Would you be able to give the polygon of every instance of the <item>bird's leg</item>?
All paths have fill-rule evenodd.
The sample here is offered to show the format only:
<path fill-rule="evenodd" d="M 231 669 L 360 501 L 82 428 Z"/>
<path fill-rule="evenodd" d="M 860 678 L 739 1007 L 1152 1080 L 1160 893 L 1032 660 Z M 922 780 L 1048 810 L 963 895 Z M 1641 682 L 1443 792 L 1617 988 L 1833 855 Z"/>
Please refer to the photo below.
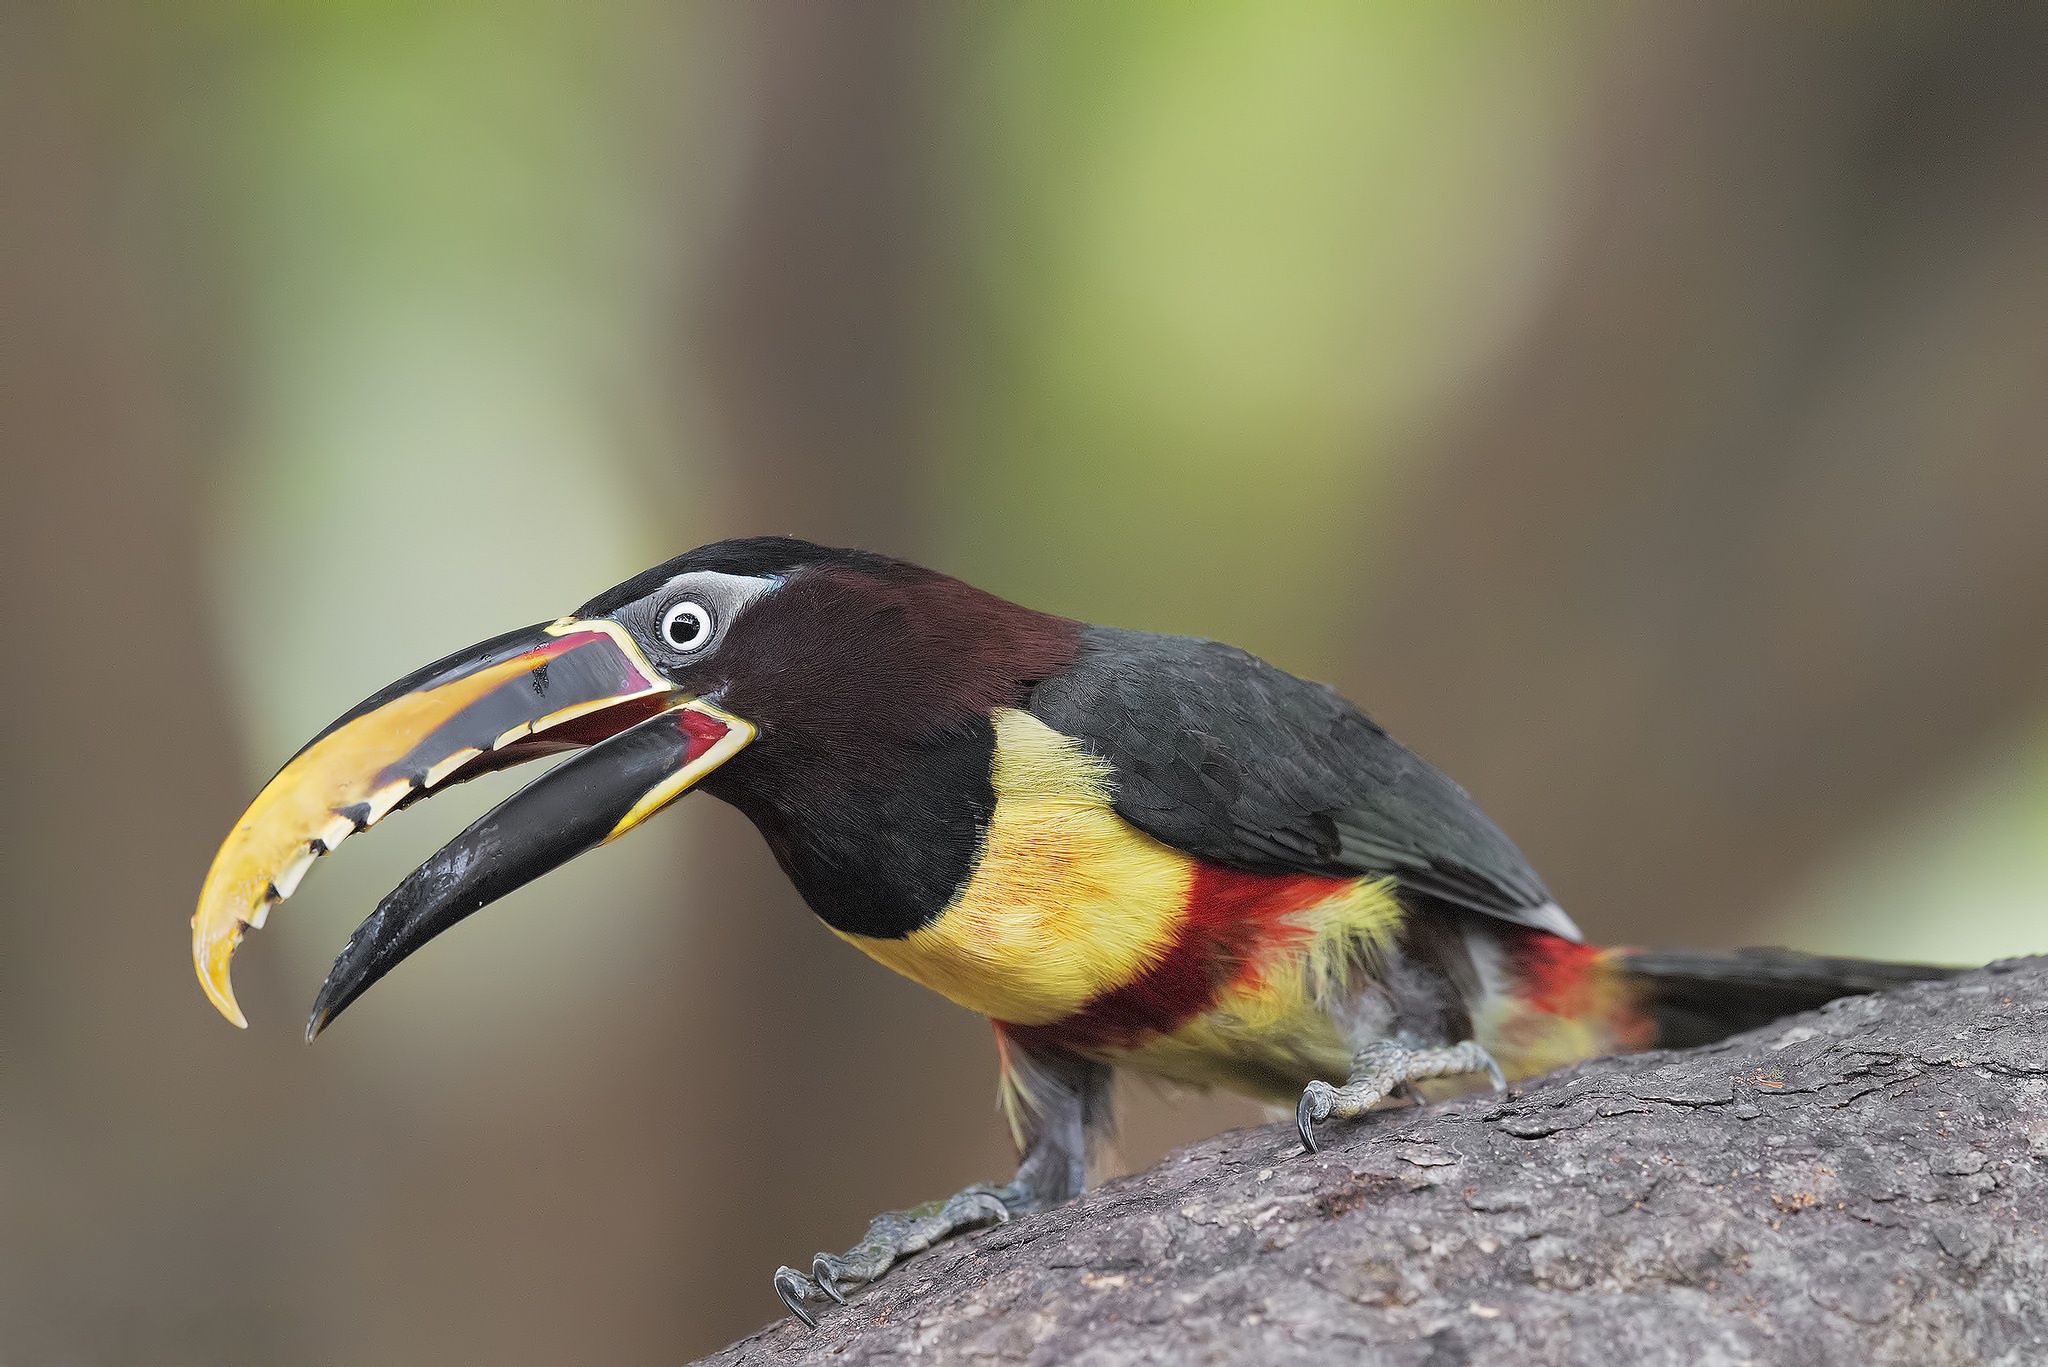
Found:
<path fill-rule="evenodd" d="M 1085 1185 L 1088 1130 L 1107 1122 L 1110 1069 L 1075 1057 L 1029 1059 L 1020 1070 L 1028 1073 L 1031 1104 L 1024 1116 L 1025 1151 L 1012 1181 L 1004 1185 L 973 1184 L 947 1199 L 875 1216 L 861 1241 L 844 1254 L 817 1253 L 808 1276 L 788 1265 L 776 1269 L 774 1288 L 791 1313 L 813 1328 L 817 1322 L 809 1303 L 827 1298 L 845 1304 L 846 1294 L 878 1279 L 895 1263 L 957 1234 L 1056 1205 L 1079 1193 Z"/>
<path fill-rule="evenodd" d="M 1496 1060 L 1478 1043 L 1469 1040 L 1447 1047 L 1412 1048 L 1394 1041 L 1375 1041 L 1362 1047 L 1353 1055 L 1348 1082 L 1340 1088 L 1318 1079 L 1308 1083 L 1297 1106 L 1297 1125 L 1305 1151 L 1314 1152 L 1318 1148 L 1313 1131 L 1314 1123 L 1331 1118 L 1351 1118 L 1361 1115 L 1397 1089 L 1417 1081 L 1453 1075 L 1486 1073 L 1497 1090 L 1506 1084 Z"/>
<path fill-rule="evenodd" d="M 816 1254 L 809 1277 L 786 1265 L 777 1269 L 774 1280 L 775 1291 L 792 1313 L 814 1328 L 817 1320 L 805 1302 L 826 1297 L 844 1303 L 847 1292 L 879 1278 L 893 1263 L 957 1233 L 1010 1219 L 1012 1212 L 1003 1188 L 977 1183 L 949 1198 L 875 1216 L 861 1241 L 844 1254 Z"/>

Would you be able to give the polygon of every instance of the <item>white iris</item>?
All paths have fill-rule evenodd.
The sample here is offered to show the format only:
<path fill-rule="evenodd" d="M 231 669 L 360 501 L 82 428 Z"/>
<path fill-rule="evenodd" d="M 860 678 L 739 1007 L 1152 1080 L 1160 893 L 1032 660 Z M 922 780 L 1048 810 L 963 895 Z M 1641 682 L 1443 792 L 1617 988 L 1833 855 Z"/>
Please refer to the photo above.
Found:
<path fill-rule="evenodd" d="M 712 632 L 711 612 L 695 601 L 686 600 L 675 604 L 666 611 L 661 621 L 661 635 L 669 646 L 678 651 L 690 651 L 702 647 L 708 640 Z"/>

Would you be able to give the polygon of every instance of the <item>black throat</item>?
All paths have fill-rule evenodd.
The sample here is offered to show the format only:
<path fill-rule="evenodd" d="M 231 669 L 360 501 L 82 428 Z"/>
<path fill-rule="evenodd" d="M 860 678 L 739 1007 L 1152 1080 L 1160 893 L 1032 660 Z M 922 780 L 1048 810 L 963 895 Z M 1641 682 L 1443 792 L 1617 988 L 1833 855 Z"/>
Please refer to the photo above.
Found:
<path fill-rule="evenodd" d="M 938 917 L 973 873 L 995 805 L 992 775 L 995 741 L 992 719 L 985 716 L 961 732 L 861 751 L 855 756 L 767 733 L 704 782 L 703 790 L 737 807 L 751 819 L 806 902 L 821 919 L 841 932 L 879 938 L 901 938 Z"/>

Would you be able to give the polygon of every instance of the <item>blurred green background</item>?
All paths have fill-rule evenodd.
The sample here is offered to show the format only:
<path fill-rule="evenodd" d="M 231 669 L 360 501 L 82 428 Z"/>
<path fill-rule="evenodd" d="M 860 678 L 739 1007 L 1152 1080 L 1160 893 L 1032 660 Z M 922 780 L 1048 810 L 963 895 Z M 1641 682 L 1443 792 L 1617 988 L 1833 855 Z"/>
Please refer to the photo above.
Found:
<path fill-rule="evenodd" d="M 10 613 L 0 974 L 0 1363 L 673 1363 L 772 1318 L 772 1268 L 851 1243 L 869 1214 L 1008 1172 L 986 1026 L 839 945 L 802 908 L 743 819 L 705 798 L 522 892 L 420 956 L 310 1052 L 298 1024 L 329 958 L 383 890 L 517 780 L 499 776 L 417 809 L 324 867 L 237 959 L 248 1034 L 223 1026 L 191 980 L 186 920 L 211 853 L 248 796 L 303 739 L 374 688 L 453 647 L 559 612 L 655 560 L 720 536 L 780 531 L 912 556 L 1044 609 L 1231 640 L 1342 689 L 1476 793 L 1597 939 L 1658 945 L 1756 943 L 1960 962 L 2048 948 L 2048 11 L 2015 5 L 757 4 L 8 0 L 0 16 L 0 421 Z M 1257 1115 L 1240 1102 L 1131 1095 L 1124 1163 Z"/>

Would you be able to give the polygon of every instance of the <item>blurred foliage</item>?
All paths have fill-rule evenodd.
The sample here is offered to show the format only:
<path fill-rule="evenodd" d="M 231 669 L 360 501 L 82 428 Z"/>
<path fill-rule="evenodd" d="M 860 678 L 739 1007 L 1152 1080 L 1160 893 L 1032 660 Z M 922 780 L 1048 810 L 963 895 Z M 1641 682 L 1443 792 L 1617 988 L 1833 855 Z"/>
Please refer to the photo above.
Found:
<path fill-rule="evenodd" d="M 1927 962 L 1972 964 L 2010 955 L 2048 951 L 2048 722 L 2043 720 L 1971 766 L 1944 790 L 1928 794 L 1901 817 L 1836 855 L 1815 876 L 1812 885 L 1791 895 L 1777 916 L 1777 930 L 1786 943 L 1839 953 Z"/>
<path fill-rule="evenodd" d="M 947 73 L 947 142 L 958 346 L 944 349 L 932 472 L 936 531 L 950 564 L 1019 598 L 1087 618 L 1229 638 L 1326 678 L 1336 672 L 1360 556 L 1389 507 L 1386 489 L 1416 424 L 1478 357 L 1497 345 L 1525 306 L 1552 222 L 1568 96 L 1592 26 L 1565 15 L 1494 6 L 1318 3 L 1290 7 L 1284 24 L 1255 6 L 1208 3 L 1140 6 L 1044 5 L 972 11 L 960 39 L 969 59 Z"/>
<path fill-rule="evenodd" d="M 284 6 L 207 104 L 200 155 L 214 192 L 205 205 L 233 257 L 235 428 L 218 487 L 221 616 L 268 751 L 284 747 L 398 665 L 554 609 L 568 595 L 624 577 L 710 522 L 683 502 L 657 520 L 643 497 L 650 470 L 672 466 L 687 413 L 671 402 L 673 293 L 686 254 L 680 173 L 667 161 L 680 116 L 674 43 L 648 31 L 669 22 L 651 7 L 616 7 L 597 25 L 580 5 Z"/>

